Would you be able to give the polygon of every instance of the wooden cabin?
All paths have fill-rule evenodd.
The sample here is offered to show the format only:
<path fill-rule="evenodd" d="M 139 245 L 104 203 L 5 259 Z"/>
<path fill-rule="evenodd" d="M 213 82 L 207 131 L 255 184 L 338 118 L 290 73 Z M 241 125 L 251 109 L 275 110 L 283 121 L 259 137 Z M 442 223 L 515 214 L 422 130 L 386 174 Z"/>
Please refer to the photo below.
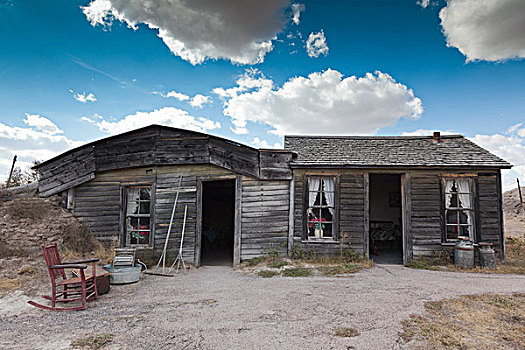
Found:
<path fill-rule="evenodd" d="M 295 152 L 296 156 L 290 164 L 293 171 L 291 211 L 294 219 L 290 240 L 291 244 L 311 248 L 323 253 L 338 253 L 340 241 L 356 251 L 378 261 L 405 263 L 414 256 L 431 255 L 453 248 L 458 236 L 468 236 L 475 242 L 485 241 L 493 244 L 500 257 L 504 258 L 504 243 L 501 178 L 501 169 L 509 169 L 511 165 L 460 135 L 442 136 L 437 131 L 432 137 L 409 137 L 341 136 L 327 137 L 305 136 L 285 136 L 285 149 Z"/>
<path fill-rule="evenodd" d="M 179 247 L 185 206 L 187 210 L 183 251 L 185 260 L 197 266 L 209 263 L 235 264 L 276 249 L 283 254 L 293 249 L 314 249 L 321 254 L 339 254 L 341 247 L 350 248 L 361 254 L 398 260 L 403 263 L 417 255 L 432 254 L 437 250 L 452 246 L 458 235 L 467 235 L 476 241 L 490 241 L 504 257 L 500 170 L 512 166 L 461 136 L 407 137 L 320 137 L 286 136 L 284 150 L 257 149 L 225 139 L 197 132 L 156 125 L 99 140 L 68 151 L 39 165 L 39 191 L 41 196 L 62 195 L 64 205 L 102 241 L 113 245 L 148 250 L 160 256 L 166 238 L 177 190 L 179 195 L 168 247 L 174 257 Z"/>

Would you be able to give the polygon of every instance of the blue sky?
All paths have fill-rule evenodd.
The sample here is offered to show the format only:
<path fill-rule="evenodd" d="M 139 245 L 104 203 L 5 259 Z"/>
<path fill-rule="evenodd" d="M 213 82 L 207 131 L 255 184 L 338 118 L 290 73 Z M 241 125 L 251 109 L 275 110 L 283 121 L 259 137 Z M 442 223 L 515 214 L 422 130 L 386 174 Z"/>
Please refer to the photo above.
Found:
<path fill-rule="evenodd" d="M 0 0 L 0 173 L 4 178 L 14 154 L 18 155 L 23 167 L 35 159 L 44 160 L 77 145 L 151 123 L 158 123 L 207 132 L 259 147 L 281 147 L 283 134 L 428 134 L 434 130 L 461 133 L 517 166 L 505 175 L 505 187 L 513 186 L 516 176 L 525 177 L 525 124 L 525 74 L 525 7 L 522 0 L 478 0 L 422 1 L 291 1 L 283 0 L 226 2 L 202 0 L 187 3 L 181 0 L 140 0 L 132 2 L 120 0 L 76 1 Z"/>

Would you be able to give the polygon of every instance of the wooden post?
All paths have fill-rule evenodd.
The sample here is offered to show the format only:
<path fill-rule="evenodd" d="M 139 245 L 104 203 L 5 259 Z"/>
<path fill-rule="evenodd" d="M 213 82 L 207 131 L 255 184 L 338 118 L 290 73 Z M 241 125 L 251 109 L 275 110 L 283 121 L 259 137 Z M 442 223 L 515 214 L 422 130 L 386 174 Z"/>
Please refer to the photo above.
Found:
<path fill-rule="evenodd" d="M 519 181 L 519 178 L 517 178 L 517 183 L 519 195 L 520 200 L 520 204 L 523 209 L 524 206 L 523 200 L 522 196 L 521 189 Z"/>
<path fill-rule="evenodd" d="M 15 155 L 13 159 L 12 165 L 9 176 L 6 183 L 6 187 L 7 189 L 10 185 L 10 184 L 12 177 L 16 161 L 17 161 L 17 156 Z"/>

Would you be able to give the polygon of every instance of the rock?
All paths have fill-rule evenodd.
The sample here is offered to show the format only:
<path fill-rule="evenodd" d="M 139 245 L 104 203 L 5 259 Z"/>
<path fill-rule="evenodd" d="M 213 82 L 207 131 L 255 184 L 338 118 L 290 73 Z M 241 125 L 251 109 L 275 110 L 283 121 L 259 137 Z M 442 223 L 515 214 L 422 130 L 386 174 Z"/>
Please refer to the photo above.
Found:
<path fill-rule="evenodd" d="M 35 272 L 30 266 L 26 265 L 24 265 L 18 270 L 17 274 L 21 275 L 24 274 L 31 274 Z"/>

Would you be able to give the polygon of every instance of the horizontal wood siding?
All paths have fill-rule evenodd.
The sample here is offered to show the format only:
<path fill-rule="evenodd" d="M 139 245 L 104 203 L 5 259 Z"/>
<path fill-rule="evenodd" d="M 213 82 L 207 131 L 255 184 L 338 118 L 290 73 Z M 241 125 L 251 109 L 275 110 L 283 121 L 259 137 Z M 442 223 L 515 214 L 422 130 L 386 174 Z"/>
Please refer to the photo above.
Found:
<path fill-rule="evenodd" d="M 187 262 L 193 263 L 194 259 L 196 232 L 196 194 L 197 178 L 213 176 L 232 175 L 228 170 L 209 165 L 175 166 L 151 167 L 116 170 L 98 173 L 94 180 L 79 186 L 75 190 L 75 206 L 72 213 L 81 221 L 86 223 L 94 235 L 108 244 L 117 245 L 119 241 L 120 213 L 120 190 L 121 186 L 137 184 L 155 184 L 155 199 L 153 217 L 154 225 L 153 248 L 160 255 L 164 245 L 177 189 L 179 175 L 183 175 L 183 179 L 176 211 L 168 245 L 168 261 L 173 261 L 177 255 L 180 243 L 184 212 L 184 206 L 188 205 L 183 251 L 183 256 Z"/>
<path fill-rule="evenodd" d="M 410 179 L 411 193 L 411 210 L 410 217 L 413 252 L 414 256 L 423 255 L 432 255 L 435 250 L 441 249 L 442 237 L 441 200 L 440 183 L 440 176 L 437 174 L 412 174 Z"/>
<path fill-rule="evenodd" d="M 294 213 L 294 228 L 293 235 L 294 245 L 300 245 L 304 248 L 313 249 L 320 255 L 333 255 L 340 254 L 340 245 L 337 241 L 317 243 L 303 241 L 304 219 L 306 211 L 305 204 L 305 196 L 307 192 L 306 185 L 306 179 L 308 175 L 318 175 L 335 176 L 339 177 L 339 201 L 336 205 L 339 209 L 338 217 L 340 237 L 349 237 L 350 245 L 344 244 L 345 248 L 349 247 L 355 250 L 359 254 L 364 253 L 364 207 L 365 205 L 364 172 L 357 170 L 320 170 L 312 172 L 300 169 L 294 169 L 295 184 Z"/>
<path fill-rule="evenodd" d="M 210 163 L 245 175 L 249 175 L 255 177 L 259 177 L 259 162 L 258 157 L 259 153 L 258 150 L 239 145 L 221 140 L 214 139 L 210 139 L 208 145 L 210 157 Z"/>
<path fill-rule="evenodd" d="M 501 218 L 500 216 L 501 194 L 499 190 L 497 173 L 489 174 L 480 173 L 477 181 L 478 203 L 479 213 L 478 236 L 481 242 L 482 241 L 493 243 L 495 248 L 498 252 L 501 251 Z"/>
<path fill-rule="evenodd" d="M 260 179 L 284 179 L 291 180 L 292 176 L 292 171 L 289 165 L 292 158 L 292 153 L 288 152 L 265 150 L 261 150 L 259 154 L 260 170 Z"/>
<path fill-rule="evenodd" d="M 289 206 L 289 181 L 267 181 L 255 180 L 248 177 L 243 177 L 242 181 L 241 230 L 241 259 L 244 260 L 263 255 L 265 251 L 272 249 L 279 249 L 282 254 L 286 254 L 288 238 Z"/>

